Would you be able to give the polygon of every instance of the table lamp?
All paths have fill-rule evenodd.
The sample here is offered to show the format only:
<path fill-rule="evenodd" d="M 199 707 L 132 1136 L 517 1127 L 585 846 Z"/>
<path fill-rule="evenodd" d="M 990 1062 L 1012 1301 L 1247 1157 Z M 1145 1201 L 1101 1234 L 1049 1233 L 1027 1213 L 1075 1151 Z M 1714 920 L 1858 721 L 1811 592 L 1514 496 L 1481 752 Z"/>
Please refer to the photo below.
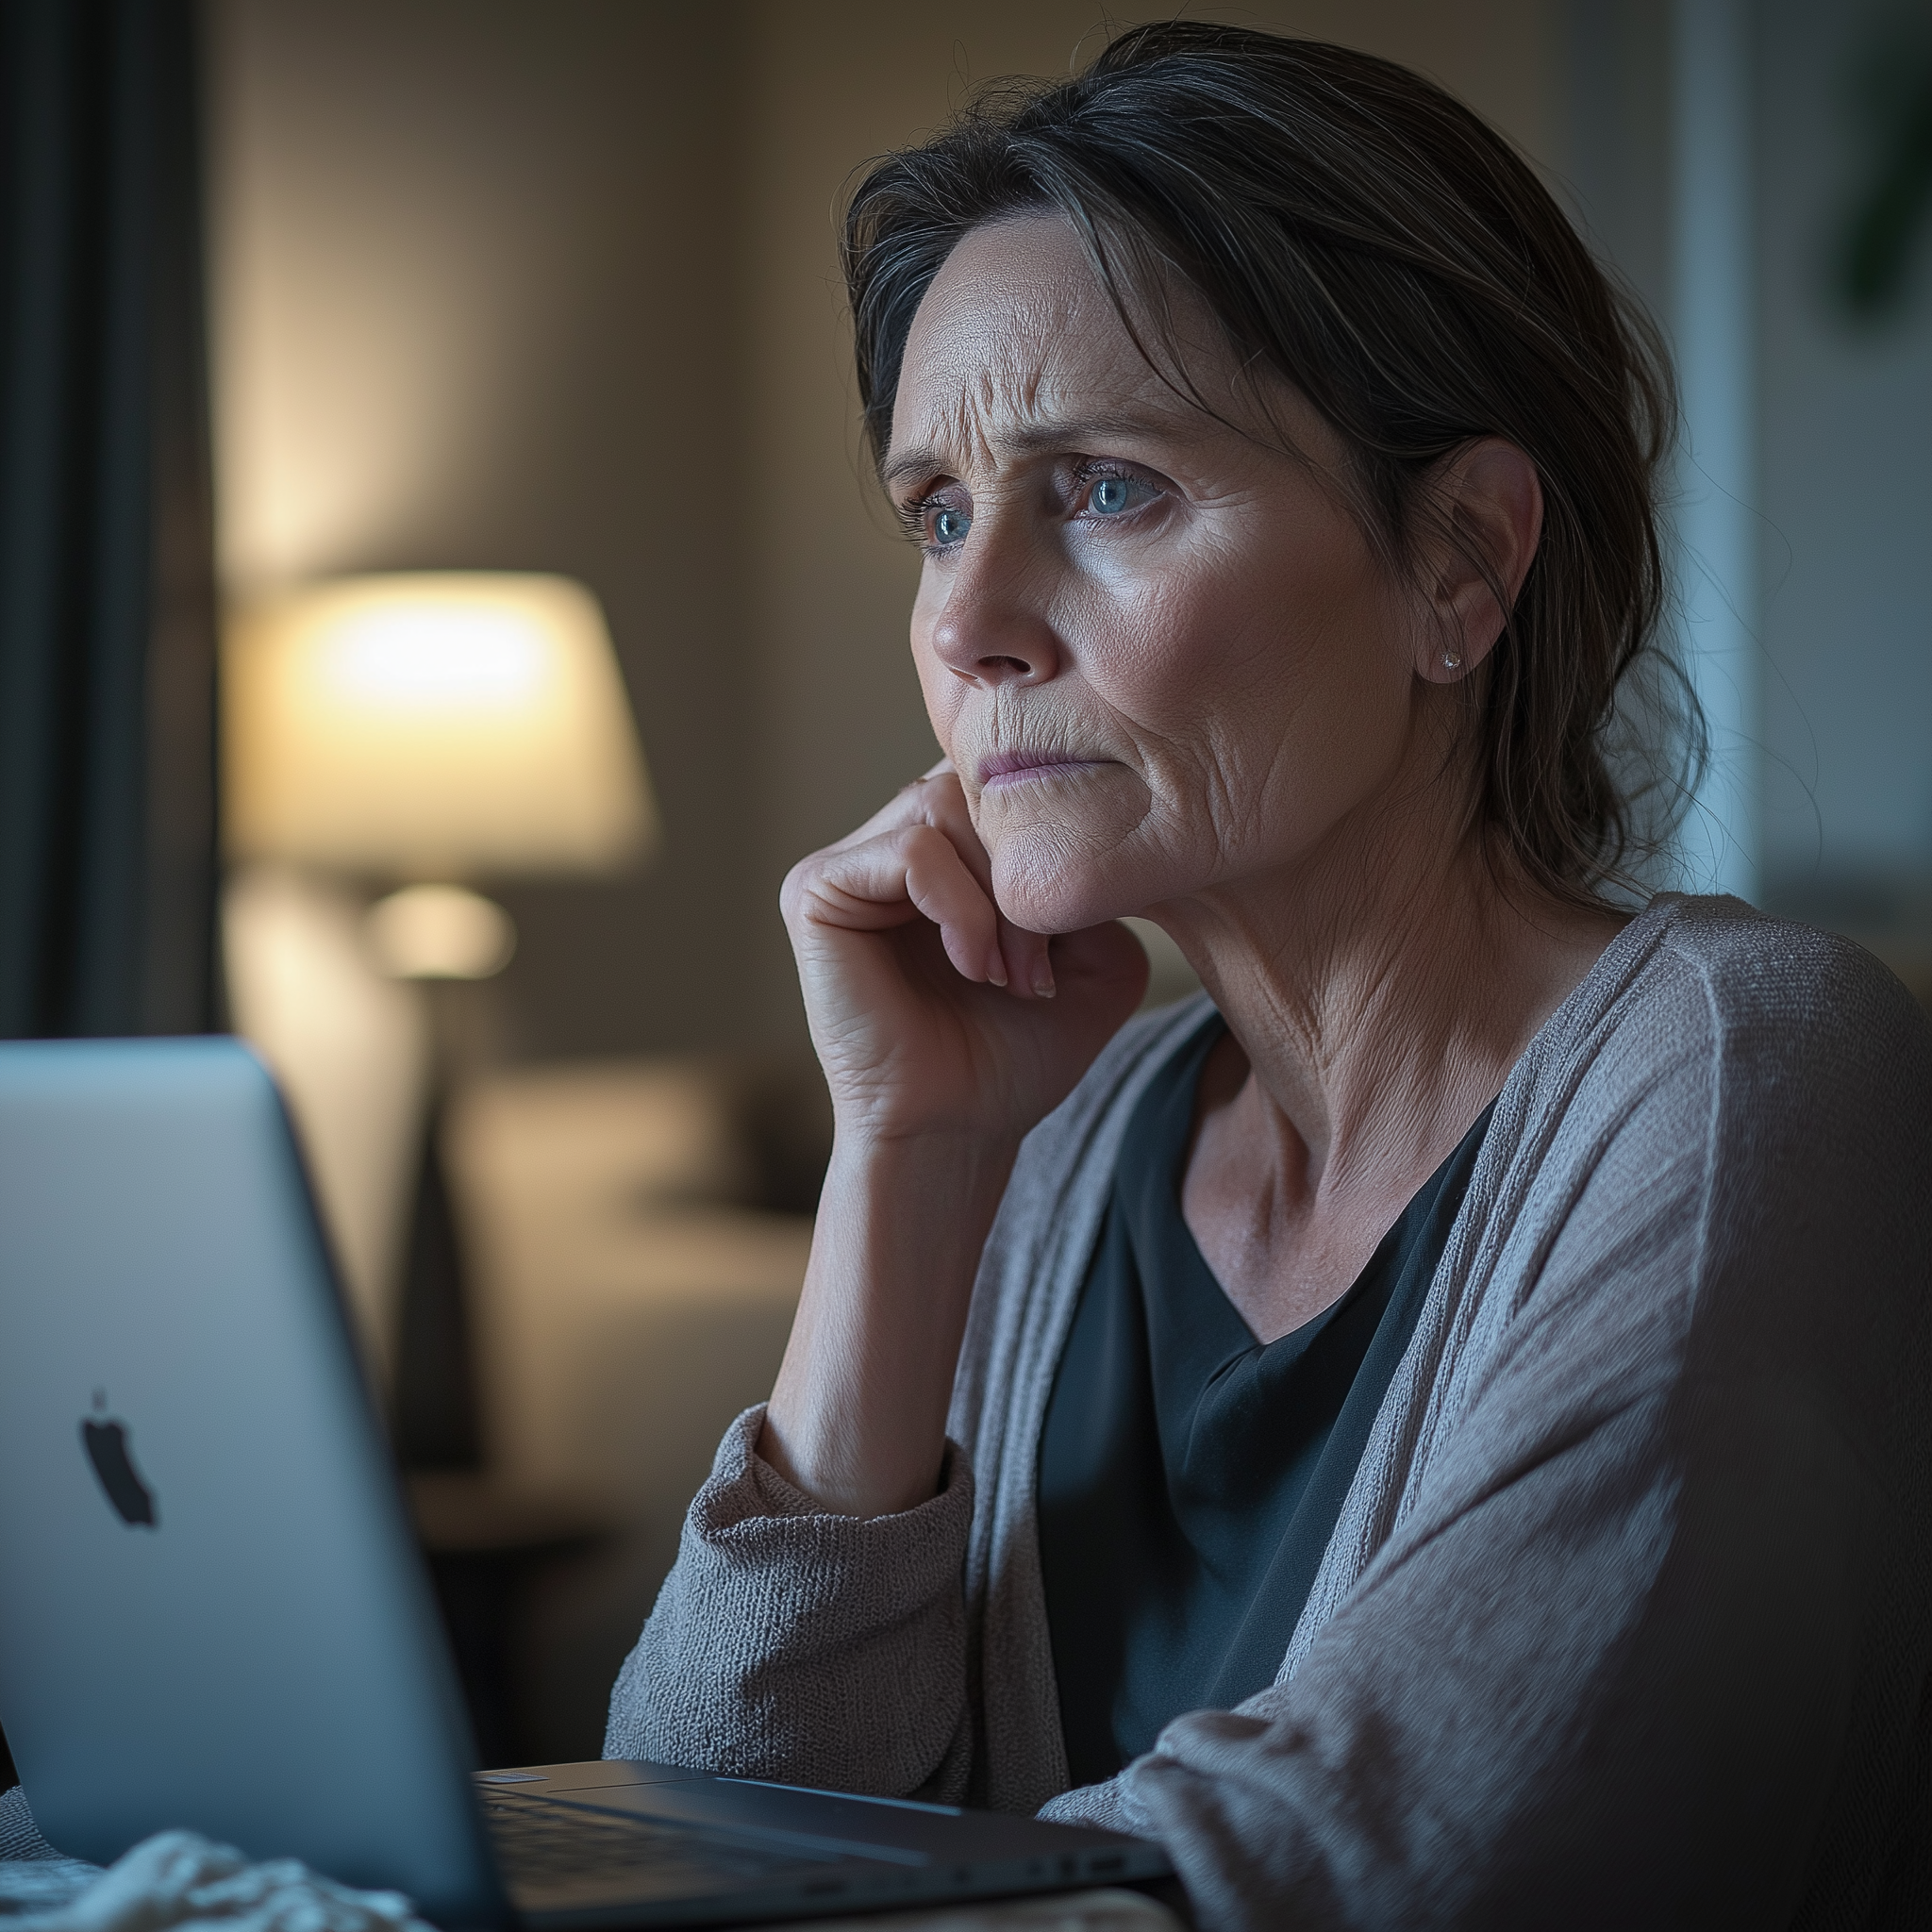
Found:
<path fill-rule="evenodd" d="M 475 876 L 551 876 L 618 872 L 644 858 L 656 839 L 656 821 L 641 756 L 603 616 L 588 591 L 561 577 L 522 574 L 400 574 L 337 580 L 258 600 L 237 612 L 225 645 L 225 809 L 230 854 L 404 884 L 406 891 L 372 912 L 370 941 L 387 968 L 404 977 L 482 977 L 506 964 L 514 937 L 507 916 L 468 887 Z"/>
<path fill-rule="evenodd" d="M 453 1074 L 449 1003 L 410 1004 L 398 981 L 486 979 L 507 964 L 516 941 L 508 914 L 474 889 L 477 880 L 610 874 L 645 858 L 657 840 L 657 817 L 626 697 L 602 613 L 589 591 L 563 577 L 528 574 L 402 574 L 337 579 L 252 599 L 233 612 L 223 641 L 225 838 L 238 870 L 228 892 L 227 945 L 236 1023 L 266 1054 L 289 1092 L 356 1303 L 373 1371 L 383 1374 L 394 1355 L 397 1401 L 406 1400 L 411 1324 L 421 1320 L 425 1199 L 441 1200 L 433 1115 Z M 395 1307 L 410 1207 L 407 1149 L 424 1147 L 425 1114 L 430 1128 L 416 1194 L 400 1331 Z"/>

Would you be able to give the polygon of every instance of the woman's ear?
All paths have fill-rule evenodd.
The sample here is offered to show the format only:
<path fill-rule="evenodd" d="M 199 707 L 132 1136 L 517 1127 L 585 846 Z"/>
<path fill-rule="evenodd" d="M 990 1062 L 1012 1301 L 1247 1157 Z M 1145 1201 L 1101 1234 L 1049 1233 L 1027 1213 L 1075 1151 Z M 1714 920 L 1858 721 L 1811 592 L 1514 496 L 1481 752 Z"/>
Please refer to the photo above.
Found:
<path fill-rule="evenodd" d="M 1534 558 L 1542 525 L 1542 493 L 1536 465 L 1516 444 L 1486 437 L 1448 459 L 1430 486 L 1439 523 L 1426 560 L 1434 621 L 1421 648 L 1417 674 L 1430 682 L 1451 684 L 1469 675 L 1493 648 Z"/>

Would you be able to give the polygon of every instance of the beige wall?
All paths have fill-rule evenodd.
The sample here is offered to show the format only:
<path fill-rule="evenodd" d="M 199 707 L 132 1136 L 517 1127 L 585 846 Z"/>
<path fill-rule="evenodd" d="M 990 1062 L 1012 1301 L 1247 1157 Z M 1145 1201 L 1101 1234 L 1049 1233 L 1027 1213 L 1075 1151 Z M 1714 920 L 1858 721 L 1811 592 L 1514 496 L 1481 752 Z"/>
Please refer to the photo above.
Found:
<path fill-rule="evenodd" d="M 214 290 L 222 544 L 226 574 L 238 582 L 379 568 L 523 568 L 558 571 L 589 582 L 607 606 L 666 818 L 664 855 L 637 881 L 507 891 L 524 943 L 504 983 L 514 1046 L 545 1053 L 708 1043 L 728 1036 L 745 1004 L 746 854 L 752 812 L 742 775 L 757 763 L 743 650 L 735 165 L 739 80 L 719 9 L 694 0 L 221 0 L 211 8 Z"/>
<path fill-rule="evenodd" d="M 915 562 L 872 498 L 862 474 L 834 242 L 839 195 L 866 158 L 938 126 L 975 82 L 1008 72 L 1058 75 L 1096 42 L 1097 0 L 972 0 L 941 9 L 891 0 L 216 0 L 217 314 L 225 562 L 238 580 L 380 567 L 529 567 L 581 575 L 608 604 L 665 808 L 667 852 L 652 874 L 627 885 L 525 890 L 510 896 L 525 942 L 503 987 L 521 1046 L 541 1054 L 640 1046 L 796 1044 L 800 1025 L 773 895 L 790 859 L 848 827 L 934 756 L 903 641 Z M 1434 73 L 1543 158 L 1558 135 L 1555 0 L 1332 0 L 1191 11 L 1355 42 Z"/>

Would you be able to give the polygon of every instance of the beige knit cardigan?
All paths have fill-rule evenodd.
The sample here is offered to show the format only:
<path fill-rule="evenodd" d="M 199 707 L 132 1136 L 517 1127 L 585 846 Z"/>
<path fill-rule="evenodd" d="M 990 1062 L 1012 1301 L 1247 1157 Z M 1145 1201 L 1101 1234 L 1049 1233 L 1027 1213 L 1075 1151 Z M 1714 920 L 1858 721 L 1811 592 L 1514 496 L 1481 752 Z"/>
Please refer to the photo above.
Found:
<path fill-rule="evenodd" d="M 1034 1474 L 1050 1383 L 1100 1226 L 1122 1129 L 1148 1078 L 1198 1021 L 1199 1001 L 1132 1023 L 1026 1144 L 981 1261 L 939 1495 L 908 1512 L 869 1521 L 825 1514 L 755 1457 L 759 1410 L 734 1424 L 691 1511 L 677 1563 L 613 1693 L 607 1751 L 874 1793 L 935 1796 L 1126 1825 L 1166 1843 L 1204 1924 L 1235 1927 L 1924 1927 L 1932 1918 L 1932 1028 L 1884 968 L 1846 942 L 1760 916 L 1735 900 L 1660 896 L 1625 929 L 1538 1035 L 1503 1089 L 1463 1205 L 1274 1685 L 1234 1711 L 1185 1714 L 1113 1782 L 1069 1793 L 1036 1537 Z"/>

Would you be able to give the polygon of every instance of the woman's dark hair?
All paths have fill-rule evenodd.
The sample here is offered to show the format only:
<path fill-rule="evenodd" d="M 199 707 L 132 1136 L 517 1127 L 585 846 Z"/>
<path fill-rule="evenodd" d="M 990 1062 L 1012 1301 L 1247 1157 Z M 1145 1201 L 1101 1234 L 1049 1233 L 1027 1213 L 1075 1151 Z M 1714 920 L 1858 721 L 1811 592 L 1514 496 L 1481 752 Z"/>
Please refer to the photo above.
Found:
<path fill-rule="evenodd" d="M 1655 641 L 1666 584 L 1657 524 L 1659 468 L 1675 434 L 1674 389 L 1655 325 L 1604 272 L 1526 162 L 1467 108 L 1411 71 L 1354 50 L 1224 25 L 1172 22 L 1124 33 L 1078 76 L 1058 84 L 998 83 L 933 141 L 874 164 L 850 204 L 843 244 L 866 431 L 875 460 L 885 458 L 904 348 L 919 300 L 966 231 L 1029 211 L 1064 215 L 1148 359 L 1198 401 L 1166 317 L 1177 291 L 1191 291 L 1218 320 L 1239 358 L 1275 370 L 1307 398 L 1350 451 L 1362 526 L 1390 560 L 1404 562 L 1433 507 L 1428 479 L 1441 460 L 1484 436 L 1507 439 L 1536 463 L 1546 505 L 1541 545 L 1497 645 L 1468 689 L 1480 737 L 1480 820 L 1535 882 L 1568 898 L 1591 901 L 1660 841 L 1704 743 L 1694 700 Z M 1633 682 L 1652 739 L 1675 739 L 1641 769 L 1618 691 L 1641 664 L 1654 675 Z"/>

